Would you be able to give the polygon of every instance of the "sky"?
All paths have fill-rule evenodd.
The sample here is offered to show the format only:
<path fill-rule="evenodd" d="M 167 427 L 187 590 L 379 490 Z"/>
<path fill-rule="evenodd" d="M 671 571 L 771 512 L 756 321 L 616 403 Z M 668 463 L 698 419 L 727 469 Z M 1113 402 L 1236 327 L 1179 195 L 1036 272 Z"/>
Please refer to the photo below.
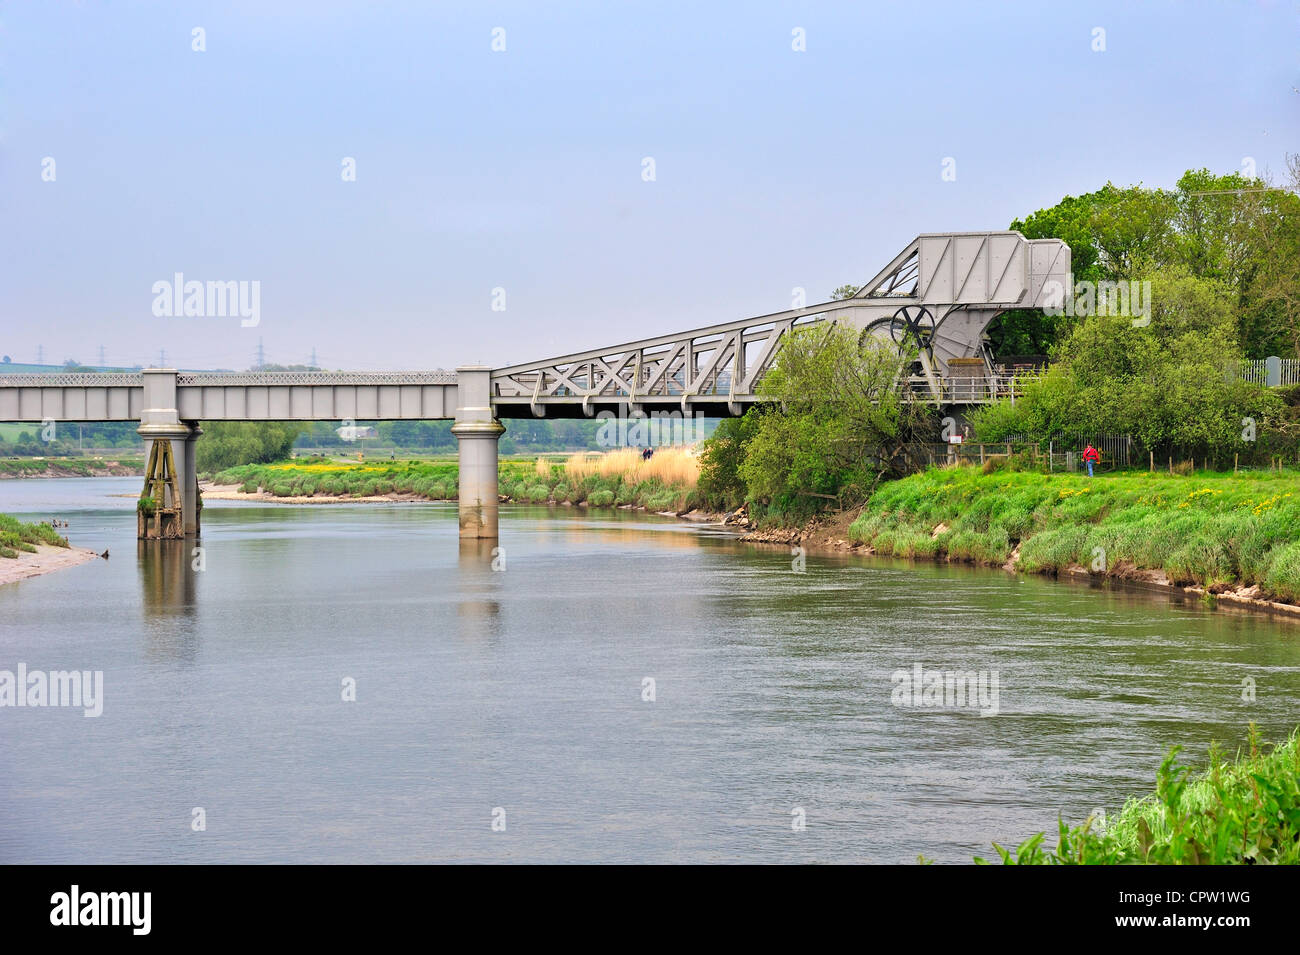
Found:
<path fill-rule="evenodd" d="M 1013 219 L 1110 182 L 1170 187 L 1187 168 L 1283 174 L 1286 154 L 1300 148 L 1300 0 L 1241 2 L 934 2 L 878 3 L 520 2 L 13 2 L 0 4 L 0 352 L 19 362 L 107 361 L 111 364 L 247 369 L 262 346 L 266 361 L 360 370 L 403 370 L 520 363 L 790 308 L 796 287 L 817 303 L 842 283 L 863 284 L 920 232 L 1005 229 Z M 155 290 L 179 273 L 188 281 L 258 283 L 257 318 L 169 313 Z"/>

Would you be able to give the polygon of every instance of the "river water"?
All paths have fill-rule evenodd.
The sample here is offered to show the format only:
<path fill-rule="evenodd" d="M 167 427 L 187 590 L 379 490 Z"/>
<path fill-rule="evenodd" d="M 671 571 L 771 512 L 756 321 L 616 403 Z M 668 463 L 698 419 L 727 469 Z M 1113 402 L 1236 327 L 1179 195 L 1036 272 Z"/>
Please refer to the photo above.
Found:
<path fill-rule="evenodd" d="M 69 519 L 71 540 L 111 557 L 0 588 L 0 670 L 103 670 L 103 715 L 67 708 L 0 708 L 0 862 L 913 862 L 918 855 L 956 863 L 1046 829 L 1151 790 L 1159 759 L 1176 743 L 1199 765 L 1212 738 L 1235 749 L 1252 719 L 1274 740 L 1300 720 L 1300 626 L 1260 616 L 1214 612 L 1161 598 L 959 568 L 810 555 L 801 574 L 787 549 L 743 546 L 720 530 L 630 513 L 506 506 L 501 519 L 503 554 L 459 546 L 453 504 L 286 506 L 211 501 L 203 510 L 202 570 L 188 544 L 137 544 L 133 506 L 139 478 L 0 481 L 0 512 Z M 972 707 L 893 706 L 893 673 L 932 670 L 988 671 L 999 679 L 996 716 Z M 1255 681 L 1254 702 L 1242 700 L 1245 679 Z"/>

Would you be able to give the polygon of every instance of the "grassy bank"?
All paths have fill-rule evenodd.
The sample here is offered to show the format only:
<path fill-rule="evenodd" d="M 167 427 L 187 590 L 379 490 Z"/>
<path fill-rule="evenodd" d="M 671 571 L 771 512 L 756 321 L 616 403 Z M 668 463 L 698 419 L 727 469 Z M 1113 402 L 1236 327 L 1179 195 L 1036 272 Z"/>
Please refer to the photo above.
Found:
<path fill-rule="evenodd" d="M 63 457 L 36 457 L 0 459 L 0 478 L 68 477 L 125 476 L 143 473 L 145 459 L 137 454 L 111 458 Z"/>
<path fill-rule="evenodd" d="M 693 505 L 698 468 L 693 457 L 684 450 L 665 448 L 645 462 L 634 448 L 602 454 L 577 454 L 568 458 L 506 459 L 499 463 L 499 492 L 513 502 L 585 504 L 596 507 L 636 506 L 658 511 L 687 509 Z M 238 485 L 244 493 L 262 492 L 278 497 L 366 497 L 403 494 L 433 500 L 455 500 L 458 492 L 458 469 L 454 460 L 386 462 L 298 461 L 230 468 L 211 476 L 216 484 Z"/>
<path fill-rule="evenodd" d="M 1073 829 L 1061 822 L 1057 847 L 1044 849 L 1045 834 L 1039 833 L 1011 851 L 993 844 L 1005 864 L 1300 864 L 1300 728 L 1276 748 L 1261 744 L 1252 724 L 1247 749 L 1228 761 L 1212 747 L 1208 770 L 1194 776 L 1187 767 L 1177 765 L 1178 748 L 1169 754 L 1158 770 L 1155 793 L 1129 801 L 1111 822 L 1091 818 Z"/>
<path fill-rule="evenodd" d="M 37 544 L 44 544 L 62 547 L 70 546 L 49 524 L 40 524 L 24 523 L 9 515 L 0 514 L 0 558 L 17 559 L 19 551 L 35 553 Z"/>
<path fill-rule="evenodd" d="M 1240 587 L 1259 587 L 1259 596 L 1300 603 L 1300 478 L 1283 472 L 1240 475 L 1197 472 L 1186 476 L 1134 472 L 1094 478 L 961 467 L 932 470 L 884 485 L 877 490 L 850 529 L 850 538 L 887 555 L 946 559 L 1001 566 L 1014 556 L 1016 569 L 1033 573 L 1054 573 L 1075 565 L 1111 575 L 1140 576 L 1140 572 L 1162 572 L 1176 585 L 1200 585 L 1217 592 Z"/>

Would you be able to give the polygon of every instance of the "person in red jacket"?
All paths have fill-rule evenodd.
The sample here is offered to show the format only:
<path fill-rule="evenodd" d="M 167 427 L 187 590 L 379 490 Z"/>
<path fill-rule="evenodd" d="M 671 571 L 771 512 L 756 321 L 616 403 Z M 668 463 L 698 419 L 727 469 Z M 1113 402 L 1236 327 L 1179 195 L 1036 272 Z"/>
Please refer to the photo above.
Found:
<path fill-rule="evenodd" d="M 1094 464 L 1100 462 L 1100 454 L 1090 443 L 1082 453 L 1082 458 L 1086 463 L 1089 476 L 1092 477 L 1094 473 Z"/>

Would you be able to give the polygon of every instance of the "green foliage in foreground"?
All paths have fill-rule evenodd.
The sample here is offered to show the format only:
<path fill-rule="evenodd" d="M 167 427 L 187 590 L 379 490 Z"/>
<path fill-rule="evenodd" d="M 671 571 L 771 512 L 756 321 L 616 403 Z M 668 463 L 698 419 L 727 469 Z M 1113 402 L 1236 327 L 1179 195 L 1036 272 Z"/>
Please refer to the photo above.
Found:
<path fill-rule="evenodd" d="M 1110 826 L 1093 817 L 1072 828 L 1060 821 L 1058 845 L 1050 851 L 1044 848 L 1045 833 L 1036 834 L 1011 852 L 993 843 L 1003 863 L 1017 865 L 1127 864 L 1300 864 L 1300 728 L 1283 743 L 1271 748 L 1259 742 L 1257 728 L 1251 724 L 1247 751 L 1226 762 L 1216 746 L 1210 749 L 1210 769 L 1193 777 L 1189 768 L 1176 763 L 1180 748 L 1173 748 L 1158 770 L 1155 794 L 1129 801 Z"/>
<path fill-rule="evenodd" d="M 1019 544 L 1018 569 L 1032 573 L 1055 573 L 1074 564 L 1109 574 L 1130 570 L 1163 570 L 1173 583 L 1221 590 L 1234 585 L 1259 586 L 1263 595 L 1300 603 L 1300 477 L 1289 471 L 1236 476 L 1202 472 L 1186 476 L 1131 472 L 1090 479 L 1081 474 L 1049 475 L 962 467 L 932 470 L 880 486 L 849 530 L 850 538 L 888 556 L 944 558 L 989 565 L 1004 564 Z"/>
<path fill-rule="evenodd" d="M 63 547 L 70 546 L 49 524 L 31 523 L 24 523 L 9 515 L 0 514 L 0 556 L 12 559 L 17 558 L 19 551 L 35 553 L 37 544 L 45 544 Z"/>

